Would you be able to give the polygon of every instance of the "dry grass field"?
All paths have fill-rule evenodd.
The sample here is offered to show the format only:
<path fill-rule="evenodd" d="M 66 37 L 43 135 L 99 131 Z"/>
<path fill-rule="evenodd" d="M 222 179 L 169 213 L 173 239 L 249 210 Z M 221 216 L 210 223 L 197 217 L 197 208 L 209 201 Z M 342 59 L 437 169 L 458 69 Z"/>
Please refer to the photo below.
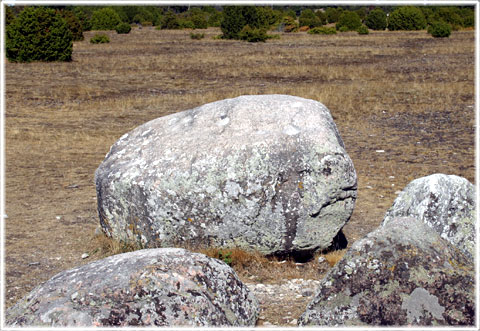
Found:
<path fill-rule="evenodd" d="M 111 43 L 96 45 L 88 43 L 93 32 L 85 33 L 85 41 L 74 43 L 73 61 L 69 63 L 6 63 L 5 156 L 5 204 L 8 217 L 5 221 L 5 243 L 6 307 L 10 306 L 36 286 L 61 271 L 105 256 L 106 241 L 93 238 L 97 222 L 94 172 L 113 143 L 124 133 L 149 120 L 217 100 L 248 94 L 288 94 L 318 100 L 330 109 L 358 174 L 358 199 L 354 214 L 344 230 L 350 244 L 376 228 L 399 191 L 413 179 L 434 173 L 456 174 L 474 182 L 475 169 L 474 50 L 474 31 L 454 31 L 449 39 L 436 39 L 424 32 L 371 32 L 368 36 L 351 32 L 328 36 L 310 35 L 306 33 L 281 34 L 281 38 L 261 43 L 251 43 L 212 39 L 221 32 L 217 29 L 205 29 L 206 39 L 192 41 L 189 31 L 159 31 L 152 28 L 134 29 L 127 36 L 109 32 Z M 294 263 L 278 264 L 278 268 L 257 267 L 268 262 L 258 259 L 250 264 L 258 266 L 249 271 L 239 268 L 239 274 L 258 273 L 257 281 L 276 282 L 289 277 L 321 277 L 323 272 L 312 265 L 304 275 Z M 91 257 L 82 260 L 81 255 L 87 252 Z"/>

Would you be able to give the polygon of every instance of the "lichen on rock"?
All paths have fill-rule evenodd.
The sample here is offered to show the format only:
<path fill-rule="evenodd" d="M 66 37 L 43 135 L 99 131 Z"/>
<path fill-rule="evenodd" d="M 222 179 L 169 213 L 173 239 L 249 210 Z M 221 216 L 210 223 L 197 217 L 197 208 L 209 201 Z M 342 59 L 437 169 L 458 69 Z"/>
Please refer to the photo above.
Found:
<path fill-rule="evenodd" d="M 434 174 L 429 176 L 416 179 L 408 184 L 395 200 L 391 208 L 387 211 L 382 224 L 388 224 L 393 218 L 400 217 L 413 217 L 423 221 L 427 225 L 432 228 L 443 238 L 447 240 L 473 260 L 475 256 L 475 244 L 476 202 L 475 187 L 467 179 L 454 175 Z"/>
<path fill-rule="evenodd" d="M 164 249 L 147 249 L 113 256 L 62 272 L 36 288 L 12 307 L 6 311 L 6 324 L 12 326 L 90 327 L 98 326 L 254 326 L 259 313 L 259 305 L 257 300 L 249 290 L 238 278 L 234 271 L 223 262 L 198 253 L 193 253 L 182 249 L 166 248 Z"/>
<path fill-rule="evenodd" d="M 413 325 L 426 326 L 457 325 L 470 326 L 475 324 L 475 276 L 474 267 L 469 259 L 447 241 L 443 239 L 431 228 L 422 222 L 413 218 L 393 218 L 389 222 L 370 233 L 364 238 L 354 243 L 342 259 L 330 270 L 322 281 L 313 300 L 299 320 L 299 325 L 304 326 L 320 325 L 327 326 L 344 326 L 379 325 L 402 326 Z"/>
<path fill-rule="evenodd" d="M 328 248 L 335 237 L 351 216 L 356 198 L 356 173 L 328 109 L 317 101 L 283 95 L 264 95 L 260 96 L 245 96 L 220 101 L 153 120 L 126 134 L 114 144 L 95 174 L 100 221 L 103 231 L 109 236 L 121 241 L 138 243 L 145 247 L 168 247 L 176 245 L 228 247 L 237 247 L 269 254 L 309 251 Z"/>

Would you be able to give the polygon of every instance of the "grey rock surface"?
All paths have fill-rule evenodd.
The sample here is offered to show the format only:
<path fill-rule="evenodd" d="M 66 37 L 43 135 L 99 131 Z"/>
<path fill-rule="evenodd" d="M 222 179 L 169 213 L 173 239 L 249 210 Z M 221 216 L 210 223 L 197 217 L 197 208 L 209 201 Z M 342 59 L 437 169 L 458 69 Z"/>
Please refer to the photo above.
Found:
<path fill-rule="evenodd" d="M 421 221 L 411 218 L 394 218 L 362 239 L 354 243 L 343 259 L 332 268 L 321 282 L 313 300 L 309 304 L 297 323 L 302 326 L 312 325 L 345 326 L 385 325 L 394 326 L 433 326 L 456 325 L 471 326 L 475 324 L 475 274 L 473 262 L 447 241 L 441 238 L 436 232 Z"/>
<path fill-rule="evenodd" d="M 259 312 L 258 301 L 245 285 L 240 281 L 234 271 L 223 262 L 197 253 L 192 253 L 183 249 L 165 248 L 163 249 L 148 249 L 113 256 L 60 273 L 35 289 L 6 312 L 6 324 L 13 326 L 56 326 L 61 327 L 86 326 L 254 326 Z"/>
<path fill-rule="evenodd" d="M 356 173 L 328 109 L 317 101 L 284 95 L 259 95 L 227 99 L 153 120 L 124 135 L 114 144 L 95 174 L 100 222 L 104 232 L 117 240 L 138 243 L 146 247 L 194 246 L 237 247 L 267 254 L 312 251 L 329 247 L 335 236 L 351 217 L 357 193 Z"/>
<path fill-rule="evenodd" d="M 442 237 L 464 252 L 468 256 L 473 259 L 475 255 L 475 240 L 476 204 L 475 187 L 467 179 L 454 175 L 435 174 L 428 176 L 416 179 L 408 184 L 395 200 L 393 205 L 387 212 L 382 223 L 383 225 L 387 224 L 393 219 L 397 217 L 413 217 L 419 219 L 432 228 Z"/>

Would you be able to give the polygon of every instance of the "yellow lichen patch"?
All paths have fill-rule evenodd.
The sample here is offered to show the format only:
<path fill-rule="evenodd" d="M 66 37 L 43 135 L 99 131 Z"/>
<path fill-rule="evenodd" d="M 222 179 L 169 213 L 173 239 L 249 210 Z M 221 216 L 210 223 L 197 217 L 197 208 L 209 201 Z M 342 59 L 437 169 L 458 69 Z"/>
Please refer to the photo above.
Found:
<path fill-rule="evenodd" d="M 304 187 L 303 184 L 304 183 L 300 181 L 298 184 L 298 188 L 301 189 L 305 188 Z"/>
<path fill-rule="evenodd" d="M 465 271 L 471 270 L 471 267 L 465 265 L 454 259 L 449 258 L 448 260 L 449 264 L 453 267 L 453 270 L 457 270 L 459 269 Z"/>
<path fill-rule="evenodd" d="M 193 219 L 192 218 L 188 218 L 187 221 L 189 222 L 193 222 Z"/>

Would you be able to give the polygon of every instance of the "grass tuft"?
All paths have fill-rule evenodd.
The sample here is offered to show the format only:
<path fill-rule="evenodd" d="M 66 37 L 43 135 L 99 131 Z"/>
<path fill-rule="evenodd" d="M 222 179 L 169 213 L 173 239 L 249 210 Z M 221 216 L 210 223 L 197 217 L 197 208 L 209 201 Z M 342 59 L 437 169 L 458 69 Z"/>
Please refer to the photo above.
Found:
<path fill-rule="evenodd" d="M 116 240 L 109 237 L 103 233 L 93 236 L 91 246 L 92 246 L 91 255 L 99 253 L 99 258 L 107 257 L 113 255 L 130 252 L 142 249 L 140 245 L 132 243 L 128 243 Z"/>
<path fill-rule="evenodd" d="M 343 257 L 347 251 L 347 249 L 342 249 L 344 250 L 335 250 L 324 254 L 320 254 L 314 259 L 318 260 L 319 256 L 320 257 L 326 258 L 325 259 L 329 265 L 331 267 L 335 266 Z"/>

